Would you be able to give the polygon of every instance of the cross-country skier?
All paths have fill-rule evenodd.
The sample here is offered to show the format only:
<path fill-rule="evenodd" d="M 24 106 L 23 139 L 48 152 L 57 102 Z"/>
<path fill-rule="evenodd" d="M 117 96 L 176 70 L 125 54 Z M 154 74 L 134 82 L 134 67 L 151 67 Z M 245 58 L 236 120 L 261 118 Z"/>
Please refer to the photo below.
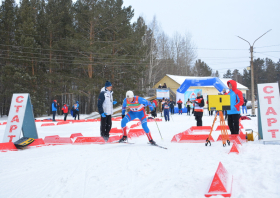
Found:
<path fill-rule="evenodd" d="M 123 102 L 122 109 L 122 118 L 121 125 L 123 133 L 123 137 L 119 140 L 120 143 L 126 141 L 127 141 L 127 126 L 126 128 L 127 123 L 137 118 L 141 121 L 142 126 L 149 140 L 149 141 L 152 145 L 156 145 L 155 141 L 153 140 L 149 129 L 147 125 L 147 121 L 145 111 L 145 106 L 149 106 L 152 115 L 156 114 L 155 113 L 154 109 L 150 102 L 143 98 L 138 96 L 134 96 L 134 94 L 131 90 L 126 92 L 126 97 Z M 126 108 L 127 107 L 131 110 L 125 115 Z"/>

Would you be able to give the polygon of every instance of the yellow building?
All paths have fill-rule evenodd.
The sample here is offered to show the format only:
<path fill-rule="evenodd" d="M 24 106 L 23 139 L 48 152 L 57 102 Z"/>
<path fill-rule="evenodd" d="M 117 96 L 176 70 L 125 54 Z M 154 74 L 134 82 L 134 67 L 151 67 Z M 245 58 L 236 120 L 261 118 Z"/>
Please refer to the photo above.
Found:
<path fill-rule="evenodd" d="M 177 90 L 183 83 L 186 79 L 193 80 L 197 79 L 210 78 L 208 77 L 203 77 L 185 76 L 181 76 L 165 74 L 167 75 L 165 76 L 157 83 L 155 85 L 153 88 L 159 88 L 157 87 L 161 84 L 162 86 L 165 82 L 167 86 L 167 88 L 170 88 L 176 95 Z M 209 95 L 218 95 L 219 91 L 213 86 L 196 86 L 194 87 L 189 87 L 189 89 L 201 89 L 204 96 Z M 237 83 L 237 89 L 238 89 L 242 92 L 244 97 L 246 98 L 246 91 L 249 89 L 243 85 L 239 83 Z M 232 80 L 228 78 L 219 78 L 226 86 L 227 88 L 227 81 Z M 206 97 L 203 98 L 206 99 Z"/>

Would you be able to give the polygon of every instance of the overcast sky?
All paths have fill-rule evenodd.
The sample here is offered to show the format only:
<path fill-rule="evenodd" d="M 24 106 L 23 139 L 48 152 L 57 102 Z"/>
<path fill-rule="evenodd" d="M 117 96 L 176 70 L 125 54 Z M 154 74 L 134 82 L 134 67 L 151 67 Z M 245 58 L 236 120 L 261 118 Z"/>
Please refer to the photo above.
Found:
<path fill-rule="evenodd" d="M 191 33 L 194 42 L 197 48 L 207 48 L 197 50 L 198 57 L 207 63 L 212 69 L 219 70 L 221 76 L 228 69 L 239 69 L 243 74 L 243 69 L 249 66 L 250 56 L 248 43 L 238 38 L 237 35 L 247 40 L 252 44 L 257 38 L 270 29 L 273 29 L 254 44 L 254 51 L 259 53 L 254 53 L 254 57 L 269 58 L 278 63 L 280 56 L 280 0 L 172 0 L 123 0 L 126 7 L 131 5 L 134 10 L 135 15 L 132 21 L 135 21 L 139 16 L 143 16 L 149 25 L 155 15 L 163 30 L 166 33 L 171 37 L 176 31 L 182 34 L 186 32 Z M 278 45 L 271 47 L 264 47 L 264 46 Z M 222 50 L 214 50 L 216 49 L 224 49 Z"/>

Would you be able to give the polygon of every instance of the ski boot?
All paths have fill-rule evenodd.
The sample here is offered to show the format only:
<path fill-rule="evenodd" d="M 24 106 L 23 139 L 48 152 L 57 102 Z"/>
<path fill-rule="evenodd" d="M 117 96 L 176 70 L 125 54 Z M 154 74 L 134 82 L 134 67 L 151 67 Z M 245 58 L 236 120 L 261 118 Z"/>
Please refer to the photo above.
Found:
<path fill-rule="evenodd" d="M 149 141 L 151 145 L 157 145 L 155 141 L 152 139 Z"/>
<path fill-rule="evenodd" d="M 123 136 L 119 141 L 119 143 L 122 143 L 127 142 L 127 136 Z"/>
<path fill-rule="evenodd" d="M 107 142 L 108 142 L 109 137 L 103 137 L 104 141 Z"/>

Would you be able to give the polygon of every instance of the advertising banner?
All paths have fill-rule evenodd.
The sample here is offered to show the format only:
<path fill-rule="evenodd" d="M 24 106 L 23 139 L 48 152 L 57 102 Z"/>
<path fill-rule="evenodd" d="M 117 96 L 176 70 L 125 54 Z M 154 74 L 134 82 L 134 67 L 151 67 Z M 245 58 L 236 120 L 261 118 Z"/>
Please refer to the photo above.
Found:
<path fill-rule="evenodd" d="M 269 83 L 265 84 L 258 84 L 259 104 L 258 108 L 260 108 L 259 110 L 260 114 L 260 118 L 259 120 L 261 123 L 263 139 L 265 141 L 280 141 L 280 107 L 279 88 L 278 83 Z"/>
<path fill-rule="evenodd" d="M 170 97 L 170 93 L 168 89 L 156 89 L 156 93 L 157 99 L 161 99 L 165 98 L 169 99 Z"/>

